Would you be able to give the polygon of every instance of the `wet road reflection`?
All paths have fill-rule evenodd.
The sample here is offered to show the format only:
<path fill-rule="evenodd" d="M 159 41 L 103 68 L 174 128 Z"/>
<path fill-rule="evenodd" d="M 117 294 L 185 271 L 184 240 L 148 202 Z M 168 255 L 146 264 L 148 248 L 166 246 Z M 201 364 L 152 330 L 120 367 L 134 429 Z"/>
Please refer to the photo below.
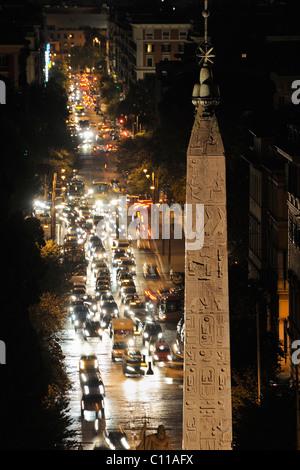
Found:
<path fill-rule="evenodd" d="M 144 377 L 124 377 L 121 362 L 112 362 L 111 355 L 112 341 L 107 330 L 101 338 L 89 338 L 85 340 L 81 331 L 75 332 L 71 320 L 69 320 L 63 333 L 61 344 L 65 358 L 65 365 L 74 389 L 70 394 L 70 415 L 73 421 L 72 429 L 76 432 L 76 440 L 81 443 L 84 449 L 91 450 L 102 443 L 101 433 L 95 434 L 95 426 L 93 412 L 90 417 L 91 421 L 84 420 L 81 416 L 81 391 L 79 379 L 79 364 L 80 356 L 86 354 L 96 354 L 99 361 L 99 367 L 105 386 L 105 424 L 107 429 L 116 428 L 120 425 L 127 435 L 131 449 L 135 449 L 140 439 L 140 433 L 142 426 L 146 422 L 149 434 L 154 432 L 159 424 L 164 425 L 171 440 L 172 449 L 181 450 L 182 418 L 182 398 L 183 390 L 182 383 L 166 377 L 165 372 L 165 366 L 152 365 L 152 358 L 147 344 L 143 345 L 141 336 L 135 336 L 135 346 L 140 349 L 145 358 L 147 365 Z M 163 338 L 170 346 L 176 335 L 176 324 L 161 324 L 163 331 Z M 120 316 L 123 316 L 123 306 L 120 301 L 115 281 L 114 271 L 112 268 L 112 292 L 120 308 Z M 137 291 L 141 296 L 145 287 L 145 281 L 140 274 L 139 267 L 136 279 Z M 89 271 L 87 286 L 87 291 L 93 294 L 93 277 Z M 136 253 L 137 266 L 141 265 L 144 255 Z M 157 281 L 149 281 L 154 288 Z"/>

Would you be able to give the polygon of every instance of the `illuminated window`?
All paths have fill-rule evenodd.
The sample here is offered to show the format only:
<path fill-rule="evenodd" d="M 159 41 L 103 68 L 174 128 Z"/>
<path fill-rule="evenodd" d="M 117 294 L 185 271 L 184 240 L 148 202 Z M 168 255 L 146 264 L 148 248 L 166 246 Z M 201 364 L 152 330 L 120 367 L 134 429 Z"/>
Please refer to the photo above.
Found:
<path fill-rule="evenodd" d="M 153 53 L 154 51 L 154 44 L 149 44 L 151 43 L 145 45 L 146 54 L 147 53 Z"/>

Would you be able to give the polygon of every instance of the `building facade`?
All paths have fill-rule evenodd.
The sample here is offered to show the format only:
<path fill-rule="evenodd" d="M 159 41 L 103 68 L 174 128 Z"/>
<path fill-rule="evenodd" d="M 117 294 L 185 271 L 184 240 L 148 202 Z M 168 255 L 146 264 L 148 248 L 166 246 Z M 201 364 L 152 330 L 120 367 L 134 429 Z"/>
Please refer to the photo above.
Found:
<path fill-rule="evenodd" d="M 283 369 L 287 368 L 289 363 L 288 347 L 289 347 L 286 329 L 289 313 L 288 251 L 288 215 L 287 196 L 285 184 L 285 169 L 286 163 L 283 157 L 278 151 L 273 138 L 257 135 L 252 132 L 253 144 L 247 153 L 243 155 L 249 166 L 249 236 L 248 259 L 248 278 L 256 281 L 262 294 L 259 300 L 259 309 L 262 314 L 262 327 L 270 331 L 276 332 L 286 354 L 281 364 Z"/>
<path fill-rule="evenodd" d="M 280 144 L 277 148 L 278 153 L 280 153 L 286 162 L 285 184 L 288 197 L 287 203 L 288 209 L 288 270 L 289 292 L 289 307 L 288 334 L 291 346 L 294 341 L 300 340 L 300 144 L 300 126 L 295 123 L 289 125 L 287 138 L 284 144 Z M 291 363 L 291 372 L 294 379 L 296 379 L 295 374 L 296 369 Z"/>
<path fill-rule="evenodd" d="M 83 46 L 86 42 L 85 29 L 90 28 L 102 33 L 102 34 L 106 34 L 106 13 L 101 11 L 96 11 L 92 8 L 81 8 L 58 8 L 54 9 L 48 8 L 45 9 L 45 16 L 48 32 L 48 38 L 50 45 L 52 61 L 67 58 L 70 54 L 74 46 Z"/>
<path fill-rule="evenodd" d="M 145 17 L 125 17 L 109 16 L 107 26 L 107 64 L 109 72 L 117 77 L 123 82 L 125 86 L 145 78 L 149 74 L 155 75 L 156 65 L 163 61 L 175 61 L 179 60 L 184 52 L 185 44 L 189 41 L 189 37 L 191 30 L 191 24 L 185 21 L 179 22 L 169 22 L 168 21 L 149 16 Z"/>

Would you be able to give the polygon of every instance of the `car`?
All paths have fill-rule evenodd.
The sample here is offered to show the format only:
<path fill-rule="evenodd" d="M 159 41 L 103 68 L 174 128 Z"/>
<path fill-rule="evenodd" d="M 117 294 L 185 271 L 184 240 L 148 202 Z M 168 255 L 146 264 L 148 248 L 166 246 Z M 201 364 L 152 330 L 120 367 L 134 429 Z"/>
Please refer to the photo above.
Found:
<path fill-rule="evenodd" d="M 151 312 L 148 311 L 147 306 L 145 302 L 131 302 L 128 309 L 125 315 L 131 317 L 133 321 L 136 326 L 141 327 L 148 321 L 149 322 L 153 322 L 154 320 L 153 316 L 152 316 Z"/>
<path fill-rule="evenodd" d="M 128 269 L 129 273 L 130 273 L 133 275 L 137 274 L 136 273 L 136 264 L 134 259 L 132 258 L 124 258 L 126 259 L 122 259 L 119 265 L 121 267 L 129 268 Z"/>
<path fill-rule="evenodd" d="M 97 393 L 98 394 L 92 394 L 82 395 L 81 404 L 81 415 L 84 420 L 89 421 L 94 421 L 98 419 L 105 419 L 104 398 L 101 394 Z"/>
<path fill-rule="evenodd" d="M 136 294 L 136 287 L 132 285 L 128 286 L 126 286 L 121 288 L 121 290 L 120 294 L 122 303 L 124 303 L 128 294 Z"/>
<path fill-rule="evenodd" d="M 130 449 L 130 445 L 129 445 L 126 433 L 120 428 L 119 428 L 115 430 L 109 430 L 105 429 L 103 436 L 104 441 L 108 449 L 113 450 L 128 450 Z"/>
<path fill-rule="evenodd" d="M 107 286 L 97 286 L 95 289 L 95 297 L 98 301 L 100 299 L 103 294 L 109 294 L 110 292 L 110 288 L 107 288 Z"/>
<path fill-rule="evenodd" d="M 102 259 L 97 258 L 99 257 L 93 257 L 93 258 L 91 262 L 91 266 L 92 270 L 97 272 L 99 269 L 104 268 L 108 269 L 107 262 Z"/>
<path fill-rule="evenodd" d="M 81 296 L 86 294 L 86 289 L 83 287 L 74 287 L 71 293 L 71 298 L 73 301 L 78 300 L 79 300 Z"/>
<path fill-rule="evenodd" d="M 101 286 L 109 288 L 111 287 L 111 282 L 110 278 L 106 277 L 106 274 L 104 277 L 100 277 L 96 279 L 96 289 L 99 286 Z"/>
<path fill-rule="evenodd" d="M 87 319 L 84 323 L 82 328 L 83 330 L 83 335 L 86 340 L 89 337 L 99 337 L 101 340 L 102 336 L 102 331 L 100 327 L 100 322 Z"/>
<path fill-rule="evenodd" d="M 71 319 L 75 327 L 75 329 L 82 327 L 83 323 L 86 319 L 88 316 L 89 311 L 87 306 L 83 304 L 81 305 L 79 304 L 74 307 L 72 312 Z"/>
<path fill-rule="evenodd" d="M 162 333 L 162 329 L 159 323 L 155 321 L 146 321 L 143 326 L 142 334 L 143 340 L 143 344 L 147 342 L 152 343 L 162 338 L 163 334 Z"/>
<path fill-rule="evenodd" d="M 113 267 L 115 267 L 119 266 L 124 258 L 126 258 L 126 252 L 123 250 L 121 250 L 117 249 L 114 254 L 112 258 L 112 263 Z"/>
<path fill-rule="evenodd" d="M 150 263 L 145 263 L 143 266 L 143 272 L 144 278 L 158 278 L 160 277 L 160 273 L 158 269 L 157 265 Z"/>
<path fill-rule="evenodd" d="M 106 260 L 107 256 L 107 254 L 104 246 L 103 245 L 99 246 L 97 245 L 92 249 L 93 259 Z"/>
<path fill-rule="evenodd" d="M 112 351 L 111 355 L 112 361 L 114 361 L 118 359 L 122 359 L 126 349 L 128 349 L 128 343 L 125 341 L 114 341 L 112 347 Z"/>
<path fill-rule="evenodd" d="M 116 277 L 118 278 L 122 272 L 130 273 L 129 272 L 129 271 L 128 267 L 122 266 L 121 265 L 117 267 L 116 270 Z"/>
<path fill-rule="evenodd" d="M 105 388 L 103 380 L 101 374 L 99 370 L 89 369 L 91 370 L 87 370 L 80 372 L 80 382 L 82 393 L 85 395 L 98 393 L 103 396 L 105 396 Z"/>
<path fill-rule="evenodd" d="M 129 240 L 125 239 L 118 239 L 117 244 L 118 249 L 122 249 L 128 253 L 130 253 L 130 244 Z"/>
<path fill-rule="evenodd" d="M 94 270 L 94 276 L 95 278 L 100 277 L 106 275 L 106 276 L 110 276 L 110 271 L 108 267 L 107 266 L 103 266 Z"/>
<path fill-rule="evenodd" d="M 72 314 L 74 310 L 75 307 L 78 306 L 84 306 L 84 302 L 82 300 L 78 299 L 79 300 L 75 300 L 70 303 L 69 308 L 69 313 L 71 314 L 71 318 L 72 318 Z"/>
<path fill-rule="evenodd" d="M 168 344 L 164 342 L 159 342 L 154 345 L 153 356 L 153 364 L 160 363 L 167 363 L 173 360 L 172 359 L 170 348 Z"/>
<path fill-rule="evenodd" d="M 123 272 L 119 272 L 121 273 L 117 276 L 118 282 L 117 280 L 118 286 L 120 286 L 123 280 L 132 280 L 133 282 L 133 277 L 131 273 L 128 272 L 130 271 L 127 271 Z"/>
<path fill-rule="evenodd" d="M 184 364 L 183 362 L 171 362 L 167 364 L 166 365 L 165 372 L 165 376 L 172 379 L 176 381 L 183 382 Z"/>
<path fill-rule="evenodd" d="M 87 303 L 86 305 L 87 305 L 89 309 L 90 315 L 95 315 L 97 313 L 98 309 L 98 302 L 96 298 L 92 297 L 91 302 Z"/>
<path fill-rule="evenodd" d="M 126 299 L 124 303 L 124 314 L 126 317 L 126 313 L 128 309 L 131 302 L 140 302 L 141 300 L 139 296 L 135 293 L 136 294 L 128 294 Z"/>
<path fill-rule="evenodd" d="M 101 295 L 100 300 L 100 306 L 104 303 L 102 302 L 110 301 L 114 301 L 114 296 L 110 293 L 103 293 L 105 294 Z"/>
<path fill-rule="evenodd" d="M 91 295 L 89 294 L 85 294 L 81 296 L 79 300 L 83 300 L 82 301 L 88 308 L 92 303 L 93 299 Z"/>
<path fill-rule="evenodd" d="M 113 318 L 114 318 L 113 314 L 109 313 L 105 313 L 101 319 L 100 323 L 100 327 L 104 330 L 106 329 L 110 329 L 111 323 Z"/>
<path fill-rule="evenodd" d="M 122 293 L 123 288 L 128 287 L 135 287 L 135 283 L 133 279 L 131 278 L 124 278 L 126 279 L 121 279 L 119 285 L 120 290 Z"/>
<path fill-rule="evenodd" d="M 125 376 L 139 376 L 144 375 L 145 371 L 144 367 L 146 365 L 143 361 L 142 355 L 139 349 L 135 348 L 129 348 L 125 350 L 122 360 L 123 362 L 123 372 Z"/>
<path fill-rule="evenodd" d="M 103 302 L 100 307 L 100 316 L 102 317 L 106 314 L 108 313 L 111 314 L 112 318 L 118 318 L 119 314 L 119 309 L 117 304 L 114 300 L 112 301 L 103 301 Z"/>
<path fill-rule="evenodd" d="M 139 250 L 150 251 L 151 247 L 150 246 L 150 241 L 148 240 L 143 239 L 139 239 L 137 243 L 137 247 Z"/>
<path fill-rule="evenodd" d="M 94 235 L 90 237 L 89 242 L 89 247 L 91 248 L 98 245 L 101 245 L 102 243 L 101 239 L 96 235 Z"/>
<path fill-rule="evenodd" d="M 90 369 L 94 370 L 99 368 L 99 363 L 96 355 L 95 354 L 92 354 L 88 355 L 81 355 L 79 362 L 79 371 L 83 371 L 90 370 Z"/>

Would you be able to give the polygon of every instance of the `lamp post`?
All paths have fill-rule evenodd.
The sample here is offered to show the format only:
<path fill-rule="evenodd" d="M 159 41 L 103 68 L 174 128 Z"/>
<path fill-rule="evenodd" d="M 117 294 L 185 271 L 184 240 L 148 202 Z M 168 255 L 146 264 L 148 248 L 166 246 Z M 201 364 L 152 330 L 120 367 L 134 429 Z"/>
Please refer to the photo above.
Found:
<path fill-rule="evenodd" d="M 153 205 L 155 202 L 155 174 L 156 173 L 152 172 L 152 175 L 149 174 L 147 169 L 143 169 L 143 171 L 145 174 L 146 178 L 150 179 L 149 178 L 151 177 L 152 179 L 152 186 L 151 184 L 150 188 L 152 191 L 152 197 Z"/>
<path fill-rule="evenodd" d="M 55 204 L 56 187 L 57 177 L 57 173 L 55 172 L 53 176 L 53 180 L 52 197 L 51 216 L 51 239 L 55 241 L 56 235 L 56 223 Z"/>

